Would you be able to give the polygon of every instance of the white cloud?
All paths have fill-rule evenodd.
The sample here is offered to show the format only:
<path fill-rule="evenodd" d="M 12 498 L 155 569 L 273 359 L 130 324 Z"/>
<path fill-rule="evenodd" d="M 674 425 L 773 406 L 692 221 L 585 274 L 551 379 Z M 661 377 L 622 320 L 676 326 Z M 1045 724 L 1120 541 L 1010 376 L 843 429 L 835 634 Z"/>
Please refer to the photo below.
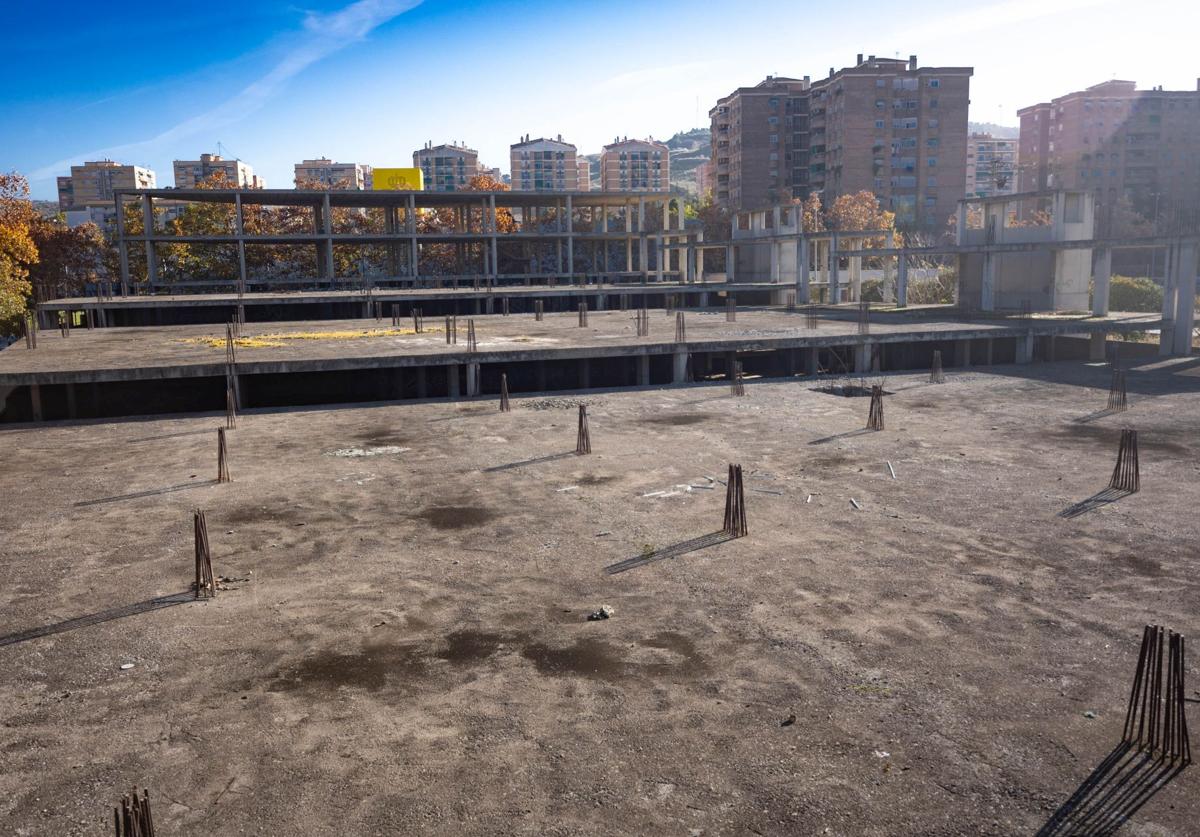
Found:
<path fill-rule="evenodd" d="M 285 55 L 267 72 L 218 106 L 183 121 L 147 139 L 80 153 L 43 167 L 30 174 L 33 181 L 48 179 L 87 159 L 140 157 L 178 140 L 238 122 L 262 108 L 287 82 L 310 66 L 349 45 L 364 38 L 379 26 L 420 5 L 421 0 L 359 0 L 339 10 L 326 14 L 309 13 L 304 19 L 302 32 L 296 35 Z"/>

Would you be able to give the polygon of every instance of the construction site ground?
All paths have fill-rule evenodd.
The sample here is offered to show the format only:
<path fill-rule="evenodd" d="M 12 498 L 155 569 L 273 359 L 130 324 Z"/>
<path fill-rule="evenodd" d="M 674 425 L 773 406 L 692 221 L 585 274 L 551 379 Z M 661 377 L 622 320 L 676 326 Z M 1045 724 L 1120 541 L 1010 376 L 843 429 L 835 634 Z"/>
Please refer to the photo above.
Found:
<path fill-rule="evenodd" d="M 824 394 L 810 378 L 747 382 L 745 398 L 721 384 L 514 398 L 508 414 L 492 398 L 242 414 L 228 438 L 233 483 L 216 484 L 218 415 L 22 426 L 0 431 L 0 832 L 22 835 L 111 834 L 111 807 L 132 786 L 149 788 L 161 835 L 292 834 L 656 834 L 1007 835 L 1036 833 L 1118 743 L 1144 623 L 1200 636 L 1200 367 L 1195 359 L 1145 363 L 1128 370 L 1130 410 L 1105 414 L 1111 370 L 1103 364 L 1063 363 L 950 370 L 943 385 L 915 373 L 884 376 L 885 430 L 864 432 L 869 400 Z M 1134 814 L 1126 834 L 1194 835 L 1200 818 L 1199 768 L 1181 772 Z M 1141 491 L 1108 503 L 1091 499 L 1108 485 L 1122 426 L 1140 431 Z M 213 601 L 192 601 L 193 509 L 206 511 L 213 564 L 222 587 Z M 720 538 L 728 464 L 744 466 L 749 536 Z M 578 401 L 587 403 L 593 454 L 574 455 Z M 1200 697 L 1193 649 L 1186 696 Z M 612 618 L 588 621 L 604 605 Z"/>

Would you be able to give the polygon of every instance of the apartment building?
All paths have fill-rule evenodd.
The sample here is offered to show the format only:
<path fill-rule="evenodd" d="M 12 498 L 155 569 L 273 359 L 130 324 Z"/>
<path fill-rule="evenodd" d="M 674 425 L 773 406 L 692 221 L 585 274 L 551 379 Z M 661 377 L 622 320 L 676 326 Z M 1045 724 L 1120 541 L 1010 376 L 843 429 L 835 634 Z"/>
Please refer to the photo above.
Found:
<path fill-rule="evenodd" d="M 218 173 L 222 173 L 231 185 L 239 188 L 262 189 L 267 187 L 263 179 L 254 174 L 252 166 L 238 159 L 226 159 L 218 154 L 200 154 L 200 160 L 189 161 L 173 160 L 173 168 L 175 187 L 181 189 L 195 188 L 198 184 Z"/>
<path fill-rule="evenodd" d="M 769 77 L 754 88 L 741 88 L 718 102 L 711 112 L 716 202 L 732 209 L 751 209 L 808 197 L 814 191 L 828 207 L 840 195 L 870 190 L 903 226 L 940 228 L 955 210 L 957 202 L 965 193 L 970 67 L 920 67 L 914 54 L 908 61 L 859 55 L 853 68 L 831 69 L 825 79 Z"/>
<path fill-rule="evenodd" d="M 580 191 L 580 169 L 576 145 L 563 141 L 561 134 L 554 139 L 546 138 L 531 139 L 527 134 L 517 143 L 510 146 L 511 188 L 515 191 Z"/>
<path fill-rule="evenodd" d="M 715 203 L 732 210 L 759 208 L 790 201 L 793 197 L 807 195 L 807 168 L 803 172 L 793 171 L 793 149 L 800 139 L 792 134 L 802 126 L 806 131 L 809 80 L 770 76 L 753 87 L 741 87 L 719 100 L 709 113 L 711 125 L 712 190 Z"/>
<path fill-rule="evenodd" d="M 60 210 L 64 211 L 94 207 L 112 207 L 114 198 L 114 189 L 156 189 L 156 174 L 150 169 L 132 165 L 125 165 L 109 160 L 86 162 L 82 165 L 72 166 L 70 175 L 57 177 L 58 202 Z"/>
<path fill-rule="evenodd" d="M 966 166 L 966 197 L 990 197 L 1017 192 L 1018 139 L 995 137 L 988 133 L 972 133 L 968 136 Z"/>
<path fill-rule="evenodd" d="M 1196 90 L 1167 91 L 1159 87 L 1138 91 L 1135 81 L 1111 80 L 1020 110 L 1019 187 L 1022 191 L 1056 188 L 1089 190 L 1095 197 L 1098 230 L 1105 232 L 1114 210 L 1124 198 L 1137 213 L 1167 229 L 1177 224 L 1196 226 L 1200 216 L 1200 78 Z"/>
<path fill-rule="evenodd" d="M 591 164 L 589 160 L 581 156 L 578 160 L 578 191 L 591 191 Z M 601 184 L 602 191 L 605 187 Z"/>
<path fill-rule="evenodd" d="M 302 183 L 319 183 L 325 188 L 335 188 L 355 190 L 370 189 L 372 166 L 356 163 L 338 163 L 326 158 L 304 160 L 294 165 L 294 182 L 298 189 Z"/>
<path fill-rule="evenodd" d="M 664 191 L 669 189 L 670 156 L 668 146 L 652 139 L 641 140 L 624 137 L 604 146 L 601 153 L 600 176 L 601 189 L 605 191 Z"/>
<path fill-rule="evenodd" d="M 413 153 L 413 166 L 422 169 L 425 190 L 441 192 L 461 191 L 468 188 L 471 178 L 479 174 L 492 174 L 494 170 L 484 167 L 479 163 L 477 150 L 468 147 L 463 143 L 448 143 L 435 146 L 429 141 L 425 146 Z"/>

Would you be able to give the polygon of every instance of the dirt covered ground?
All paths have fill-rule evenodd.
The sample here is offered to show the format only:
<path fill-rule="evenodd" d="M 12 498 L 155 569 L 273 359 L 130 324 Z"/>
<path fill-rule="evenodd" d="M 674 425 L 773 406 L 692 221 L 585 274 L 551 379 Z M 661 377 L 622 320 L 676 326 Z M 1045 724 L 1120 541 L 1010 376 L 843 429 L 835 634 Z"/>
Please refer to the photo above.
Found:
<path fill-rule="evenodd" d="M 1200 366 L 1180 360 L 1130 370 L 1130 411 L 1103 416 L 1110 373 L 1103 365 L 1047 364 L 950 373 L 944 386 L 912 374 L 886 377 L 885 431 L 864 433 L 868 401 L 819 393 L 811 380 L 750 382 L 742 399 L 717 385 L 586 394 L 594 453 L 575 457 L 576 398 L 514 398 L 512 413 L 498 414 L 495 401 L 411 403 L 243 415 L 229 436 L 232 484 L 215 484 L 217 416 L 18 427 L 0 433 L 0 833 L 49 835 L 109 834 L 110 807 L 130 785 L 149 787 L 161 835 L 390 834 L 1034 834 L 1118 743 L 1144 622 L 1199 636 Z M 1197 834 L 1199 768 L 1189 768 L 1144 802 L 1125 834 Z M 720 529 L 727 463 L 745 466 L 750 536 L 655 561 L 657 552 Z M 1106 487 L 1123 425 L 1140 430 L 1142 492 L 1063 518 L 1060 513 Z M 205 509 L 216 573 L 233 580 L 209 603 L 186 600 L 192 573 L 192 508 Z M 1187 670 L 1189 698 L 1200 697 L 1195 647 Z M 605 567 L 634 558 L 631 570 L 607 575 Z M 613 618 L 587 621 L 604 604 Z"/>

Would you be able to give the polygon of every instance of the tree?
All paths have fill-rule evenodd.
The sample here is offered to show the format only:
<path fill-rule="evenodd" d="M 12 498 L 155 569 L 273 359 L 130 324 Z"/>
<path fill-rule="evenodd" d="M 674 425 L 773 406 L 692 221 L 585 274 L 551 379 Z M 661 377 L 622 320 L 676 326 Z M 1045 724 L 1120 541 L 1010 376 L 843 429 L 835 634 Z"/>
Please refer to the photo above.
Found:
<path fill-rule="evenodd" d="M 796 200 L 792 202 L 801 206 L 803 233 L 818 233 L 826 231 L 825 217 L 820 195 L 813 191 L 803 202 Z"/>
<path fill-rule="evenodd" d="M 71 228 L 60 218 L 49 219 L 38 215 L 30 225 L 30 233 L 38 252 L 39 262 L 30 268 L 30 278 L 35 298 L 41 300 L 62 296 L 82 295 L 89 284 L 96 282 L 103 266 L 106 241 L 99 227 L 90 222 Z"/>
<path fill-rule="evenodd" d="M 32 287 L 28 279 L 30 267 L 38 263 L 38 252 L 29 229 L 37 215 L 28 197 L 29 191 L 27 179 L 13 171 L 7 174 L 0 173 L 0 327 L 13 328 L 26 311 Z"/>
<path fill-rule="evenodd" d="M 839 195 L 826 212 L 826 218 L 829 228 L 836 231 L 890 230 L 895 234 L 895 213 L 881 209 L 877 196 L 870 191 L 864 190 L 857 193 Z M 871 246 L 887 246 L 882 239 L 877 243 L 872 243 Z"/>

